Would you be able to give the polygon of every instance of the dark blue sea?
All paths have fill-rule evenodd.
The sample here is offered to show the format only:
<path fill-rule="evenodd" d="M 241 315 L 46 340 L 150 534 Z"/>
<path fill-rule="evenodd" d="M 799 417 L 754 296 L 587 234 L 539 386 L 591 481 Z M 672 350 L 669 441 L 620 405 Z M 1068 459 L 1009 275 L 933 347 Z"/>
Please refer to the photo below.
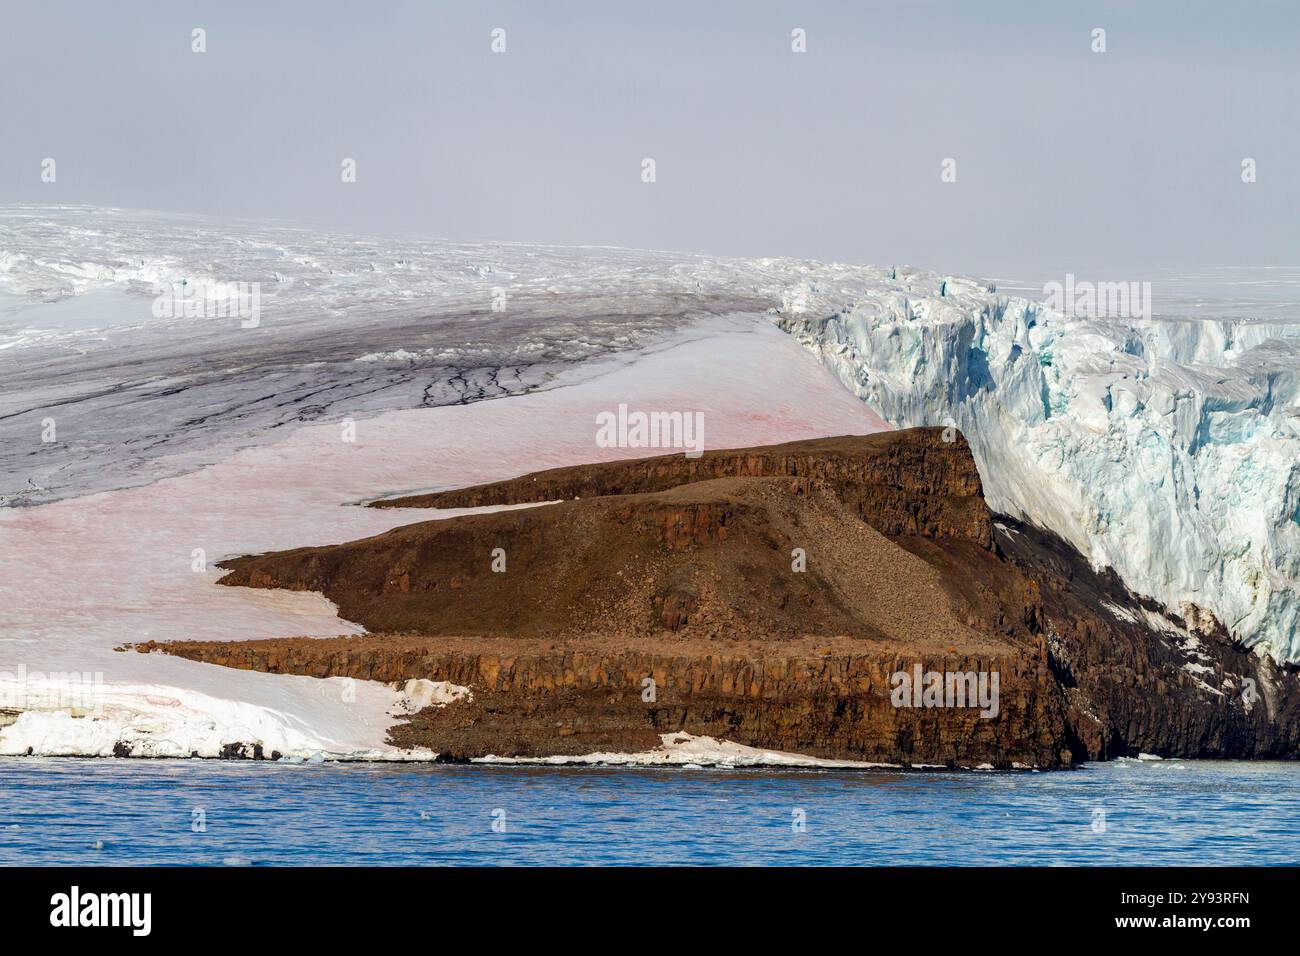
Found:
<path fill-rule="evenodd" d="M 644 865 L 857 865 L 1294 864 L 1300 861 L 1300 764 L 1125 760 L 1054 773 L 782 771 L 349 764 L 0 758 L 0 864 L 133 865 Z"/>

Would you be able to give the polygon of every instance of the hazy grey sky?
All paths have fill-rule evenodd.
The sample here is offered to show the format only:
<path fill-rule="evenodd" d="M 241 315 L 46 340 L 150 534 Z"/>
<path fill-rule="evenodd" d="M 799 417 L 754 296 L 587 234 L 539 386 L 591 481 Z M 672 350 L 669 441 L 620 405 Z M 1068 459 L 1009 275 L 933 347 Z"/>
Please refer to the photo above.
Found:
<path fill-rule="evenodd" d="M 88 203 L 286 220 L 397 234 L 624 245 L 742 255 L 790 255 L 986 272 L 1153 264 L 1300 264 L 1300 17 L 1295 3 L 799 2 L 280 2 L 126 2 L 5 4 L 0 47 L 0 201 Z M 957 182 L 942 183 L 939 167 L 946 156 L 957 160 Z M 357 159 L 358 182 L 340 182 L 342 158 Z M 207 29 L 207 53 L 191 53 L 192 28 Z M 490 52 L 490 30 L 506 29 L 507 53 Z M 807 53 L 791 52 L 791 29 L 807 30 Z M 1258 182 L 1241 182 L 1242 158 L 1257 160 Z M 44 157 L 57 160 L 57 183 L 40 181 Z M 641 182 L 642 158 L 657 160 L 657 182 Z M 1090 50 L 1095 27 L 1106 29 L 1107 53 Z"/>

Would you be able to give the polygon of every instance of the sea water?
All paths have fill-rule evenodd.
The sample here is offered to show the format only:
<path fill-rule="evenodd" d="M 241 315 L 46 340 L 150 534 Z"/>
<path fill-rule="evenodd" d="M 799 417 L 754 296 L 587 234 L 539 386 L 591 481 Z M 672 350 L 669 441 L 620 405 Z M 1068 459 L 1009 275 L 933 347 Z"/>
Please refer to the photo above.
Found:
<path fill-rule="evenodd" d="M 1123 760 L 1050 773 L 819 771 L 331 763 L 299 764 L 181 760 L 12 758 L 0 760 L 0 864 L 129 865 L 647 865 L 1078 865 L 1279 865 L 1300 863 L 1300 763 Z"/>

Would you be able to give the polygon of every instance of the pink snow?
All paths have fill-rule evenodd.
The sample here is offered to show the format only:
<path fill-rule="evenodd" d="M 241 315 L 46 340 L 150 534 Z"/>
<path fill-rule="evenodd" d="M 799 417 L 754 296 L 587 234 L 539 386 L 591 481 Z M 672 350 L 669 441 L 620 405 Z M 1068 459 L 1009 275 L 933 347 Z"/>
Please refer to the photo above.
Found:
<path fill-rule="evenodd" d="M 744 447 L 829 435 L 866 434 L 888 427 L 790 338 L 765 321 L 728 319 L 692 329 L 668 345 L 575 368 L 545 392 L 466 405 L 397 412 L 355 422 L 355 442 L 345 442 L 340 422 L 300 428 L 280 443 L 241 451 L 208 468 L 141 487 L 0 513 L 0 684 L 19 670 L 96 672 L 111 689 L 122 733 L 158 733 L 155 723 L 179 708 L 191 721 L 212 721 L 216 737 L 258 731 L 270 748 L 341 755 L 381 751 L 397 692 L 377 685 L 363 687 L 348 701 L 330 681 L 231 670 L 158 655 L 113 652 L 117 644 L 150 640 L 224 640 L 356 632 L 321 595 L 218 587 L 216 562 L 230 556 L 351 540 L 429 517 L 431 512 L 366 509 L 356 503 L 392 494 L 486 482 L 554 466 L 663 453 L 663 449 L 599 448 L 596 416 L 625 404 L 636 411 L 703 412 L 705 448 Z M 0 753 L 41 734 L 78 734 L 65 722 L 36 731 L 30 719 L 26 730 L 0 729 Z M 206 571 L 192 571 L 195 548 L 204 550 Z M 158 699 L 184 702 L 181 707 L 158 708 Z M 88 744 L 62 740 L 60 753 Z M 174 733 L 178 738 L 194 731 L 188 724 Z M 154 723 L 141 732 L 141 713 Z"/>

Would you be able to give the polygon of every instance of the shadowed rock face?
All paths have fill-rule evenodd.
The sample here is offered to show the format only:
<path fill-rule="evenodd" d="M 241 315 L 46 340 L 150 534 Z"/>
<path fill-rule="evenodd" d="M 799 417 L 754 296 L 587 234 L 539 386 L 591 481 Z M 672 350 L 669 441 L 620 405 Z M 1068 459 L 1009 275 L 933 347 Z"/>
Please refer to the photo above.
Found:
<path fill-rule="evenodd" d="M 1066 695 L 1070 724 L 1080 752 L 1095 760 L 1145 752 L 1168 756 L 1290 759 L 1300 754 L 1300 680 L 1294 667 L 1283 667 L 1235 642 L 1218 621 L 1193 622 L 1127 590 L 1113 571 L 1096 571 L 1065 541 L 1045 530 L 1002 519 L 997 541 L 1007 560 L 1040 584 L 1042 611 L 1054 671 Z"/>
<path fill-rule="evenodd" d="M 470 507 L 539 502 L 538 507 L 419 522 L 361 541 L 234 559 L 221 584 L 319 590 L 374 633 L 363 637 L 164 645 L 160 649 L 197 660 L 274 672 L 398 681 L 422 677 L 470 686 L 474 699 L 424 710 L 391 731 L 394 743 L 432 748 L 450 759 L 646 750 L 664 733 L 682 731 L 821 757 L 895 763 L 1055 767 L 1137 751 L 1204 756 L 1292 755 L 1296 750 L 1296 677 L 1272 671 L 1213 633 L 1175 638 L 1182 621 L 1140 604 L 1110 576 L 1095 575 L 1068 545 L 1032 529 L 993 524 L 968 447 L 935 428 L 882 434 L 557 469 L 493 484 L 376 503 L 383 507 Z M 999 673 L 997 716 L 981 717 L 979 707 L 899 707 L 891 700 L 892 676 L 920 665 L 923 671 Z M 1268 700 L 1248 701 L 1241 694 L 1248 677 Z"/>
<path fill-rule="evenodd" d="M 140 650 L 160 649 L 196 660 L 262 671 L 394 682 L 422 674 L 473 688 L 474 699 L 424 710 L 391 730 L 398 745 L 431 747 L 447 761 L 488 755 L 531 757 L 646 751 L 660 744 L 659 735 L 679 731 L 824 758 L 941 766 L 1059 766 L 1069 762 L 1063 706 L 1044 646 L 993 653 L 913 653 L 885 642 L 875 645 L 844 638 L 818 641 L 794 640 L 778 649 L 747 641 L 714 641 L 708 647 L 672 640 L 650 641 L 643 650 L 628 650 L 600 641 L 586 647 L 504 639 L 437 638 L 408 635 L 374 635 L 363 637 L 139 645 Z M 936 671 L 998 671 L 999 715 L 982 719 L 977 709 L 897 709 L 890 703 L 890 675 L 918 664 Z M 647 700 L 647 679 L 654 682 L 653 700 Z"/>
<path fill-rule="evenodd" d="M 947 442 L 938 429 L 914 429 L 866 436 L 814 439 L 758 448 L 711 451 L 693 459 L 677 454 L 634 460 L 558 468 L 490 484 L 372 502 L 370 508 L 464 508 L 660 492 L 690 483 L 723 478 L 786 477 L 821 480 L 833 487 L 844 502 L 884 535 L 918 534 L 930 537 L 962 537 L 990 548 L 992 541 L 992 520 L 981 494 L 980 478 L 965 439 L 954 433 Z"/>

